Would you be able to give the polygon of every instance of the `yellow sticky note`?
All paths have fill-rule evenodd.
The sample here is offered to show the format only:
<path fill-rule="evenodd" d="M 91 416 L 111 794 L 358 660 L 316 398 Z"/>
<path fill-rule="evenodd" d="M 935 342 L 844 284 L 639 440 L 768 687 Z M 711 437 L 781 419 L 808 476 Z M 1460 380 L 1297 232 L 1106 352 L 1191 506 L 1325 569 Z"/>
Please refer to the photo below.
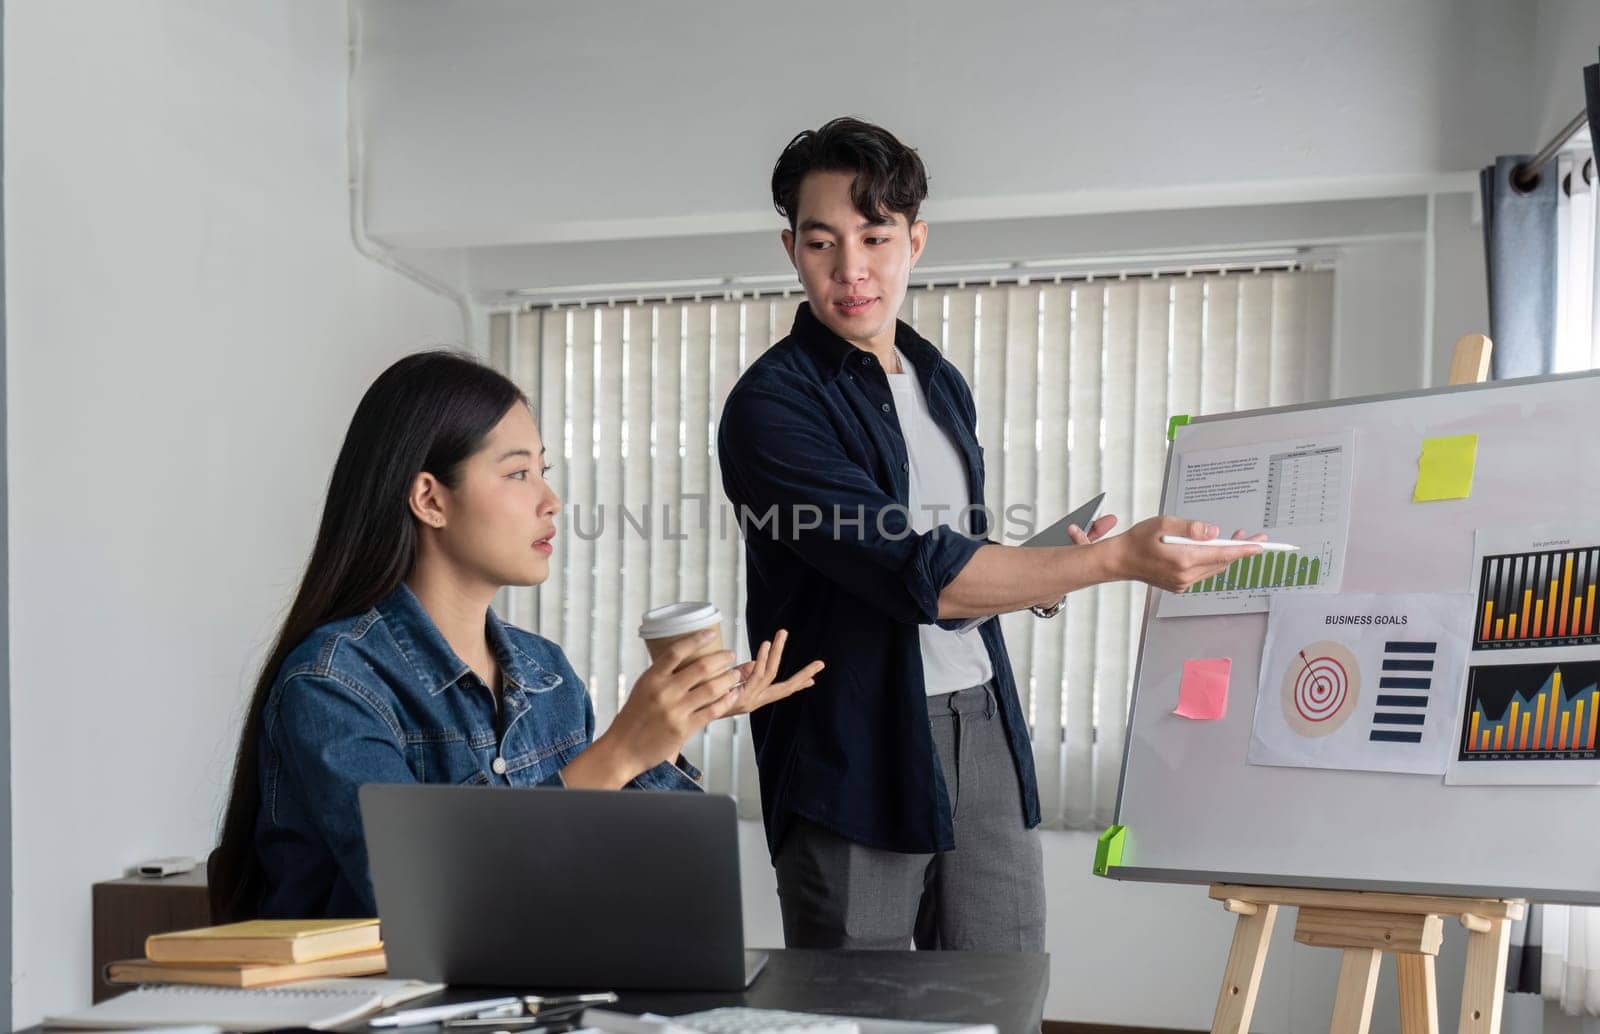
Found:
<path fill-rule="evenodd" d="M 1418 473 L 1413 498 L 1414 502 L 1462 499 L 1470 497 L 1473 481 L 1478 437 L 1475 433 L 1445 437 L 1425 439 L 1418 465 Z"/>

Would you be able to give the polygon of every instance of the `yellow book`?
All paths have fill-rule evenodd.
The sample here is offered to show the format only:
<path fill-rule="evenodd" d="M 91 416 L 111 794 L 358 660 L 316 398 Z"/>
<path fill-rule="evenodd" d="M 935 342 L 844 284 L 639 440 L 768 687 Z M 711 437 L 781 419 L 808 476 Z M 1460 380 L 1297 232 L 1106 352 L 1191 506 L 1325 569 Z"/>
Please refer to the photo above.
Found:
<path fill-rule="evenodd" d="M 371 950 L 381 945 L 378 919 L 350 920 L 258 920 L 154 935 L 146 939 L 146 958 L 153 962 L 208 963 L 299 963 Z"/>
<path fill-rule="evenodd" d="M 263 987 L 315 978 L 365 976 L 383 974 L 386 970 L 385 952 L 381 949 L 300 963 L 280 964 L 233 964 L 163 963 L 142 959 L 115 961 L 106 966 L 106 981 L 115 984 L 186 984 L 241 988 Z"/>

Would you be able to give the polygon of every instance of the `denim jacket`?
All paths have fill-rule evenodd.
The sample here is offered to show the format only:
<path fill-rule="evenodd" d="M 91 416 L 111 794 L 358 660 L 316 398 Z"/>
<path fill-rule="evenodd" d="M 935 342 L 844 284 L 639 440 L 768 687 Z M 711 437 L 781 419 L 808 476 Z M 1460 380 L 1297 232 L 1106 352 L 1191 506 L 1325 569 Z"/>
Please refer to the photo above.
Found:
<path fill-rule="evenodd" d="M 366 613 L 319 627 L 287 656 L 265 705 L 259 749 L 260 810 L 254 840 L 266 884 L 259 914 L 264 917 L 361 917 L 377 915 L 359 816 L 356 791 L 365 783 L 435 783 L 513 786 L 561 785 L 560 770 L 588 746 L 594 733 L 595 713 L 585 688 L 557 644 L 488 616 L 486 632 L 504 683 L 498 714 L 490 689 L 456 655 L 410 589 L 404 584 Z M 680 759 L 681 768 L 665 764 L 642 774 L 631 785 L 643 789 L 698 790 L 698 773 Z"/>

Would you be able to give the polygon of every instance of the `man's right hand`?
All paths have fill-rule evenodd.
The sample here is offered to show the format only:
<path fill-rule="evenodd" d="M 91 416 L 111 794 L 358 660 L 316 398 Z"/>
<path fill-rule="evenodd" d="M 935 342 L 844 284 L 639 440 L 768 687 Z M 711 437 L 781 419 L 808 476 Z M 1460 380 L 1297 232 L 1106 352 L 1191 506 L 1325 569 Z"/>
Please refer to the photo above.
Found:
<path fill-rule="evenodd" d="M 1139 581 L 1175 593 L 1182 593 L 1195 583 L 1220 573 L 1237 560 L 1263 552 L 1255 542 L 1265 541 L 1266 535 L 1247 536 L 1241 529 L 1232 535 L 1239 541 L 1239 546 L 1201 546 L 1168 544 L 1161 541 L 1162 535 L 1174 535 L 1201 540 L 1215 539 L 1221 531 L 1216 525 L 1174 517 L 1158 516 L 1140 522 L 1121 535 L 1104 540 L 1100 545 L 1113 550 L 1113 568 L 1120 578 Z"/>

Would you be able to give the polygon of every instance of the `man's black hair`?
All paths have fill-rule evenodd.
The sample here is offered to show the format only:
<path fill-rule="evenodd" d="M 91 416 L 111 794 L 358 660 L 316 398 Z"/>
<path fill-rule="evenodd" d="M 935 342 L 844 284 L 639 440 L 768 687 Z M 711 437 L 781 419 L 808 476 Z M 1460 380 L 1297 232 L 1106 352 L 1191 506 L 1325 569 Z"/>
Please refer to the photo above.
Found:
<path fill-rule="evenodd" d="M 851 193 L 853 204 L 865 217 L 875 222 L 892 222 L 892 213 L 904 214 L 909 224 L 916 220 L 920 206 L 927 195 L 926 169 L 916 151 L 879 126 L 855 118 L 843 117 L 831 120 L 817 130 L 807 130 L 796 135 L 784 149 L 774 167 L 771 184 L 774 206 L 788 221 L 791 231 L 796 229 L 800 187 L 806 176 L 816 171 L 854 173 Z"/>

